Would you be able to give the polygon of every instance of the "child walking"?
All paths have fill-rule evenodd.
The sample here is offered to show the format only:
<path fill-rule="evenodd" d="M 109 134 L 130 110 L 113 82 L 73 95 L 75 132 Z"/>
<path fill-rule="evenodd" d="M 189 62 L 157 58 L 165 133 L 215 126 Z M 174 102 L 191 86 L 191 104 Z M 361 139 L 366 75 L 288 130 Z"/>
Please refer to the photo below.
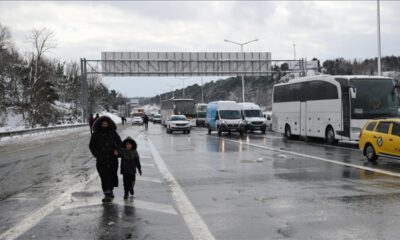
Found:
<path fill-rule="evenodd" d="M 124 199 L 128 199 L 129 193 L 134 196 L 134 188 L 136 177 L 136 167 L 140 175 L 142 175 L 140 160 L 139 155 L 137 151 L 137 146 L 136 141 L 129 137 L 127 137 L 122 143 L 123 149 L 121 149 L 121 173 L 123 176 L 123 181 L 125 194 L 124 195 Z"/>

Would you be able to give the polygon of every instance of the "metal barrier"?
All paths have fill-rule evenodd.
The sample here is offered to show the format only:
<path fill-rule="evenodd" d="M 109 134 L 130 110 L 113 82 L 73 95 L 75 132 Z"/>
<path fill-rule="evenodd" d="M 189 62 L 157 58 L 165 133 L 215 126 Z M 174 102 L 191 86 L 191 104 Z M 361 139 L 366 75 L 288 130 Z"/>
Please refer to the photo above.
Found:
<path fill-rule="evenodd" d="M 69 125 L 59 126 L 47 127 L 30 129 L 24 130 L 12 131 L 4 132 L 0 132 L 0 138 L 7 137 L 9 137 L 19 135 L 19 136 L 27 134 L 42 132 L 57 130 L 67 129 L 72 128 L 76 128 L 81 127 L 88 126 L 88 124 L 76 124 L 74 125 Z"/>

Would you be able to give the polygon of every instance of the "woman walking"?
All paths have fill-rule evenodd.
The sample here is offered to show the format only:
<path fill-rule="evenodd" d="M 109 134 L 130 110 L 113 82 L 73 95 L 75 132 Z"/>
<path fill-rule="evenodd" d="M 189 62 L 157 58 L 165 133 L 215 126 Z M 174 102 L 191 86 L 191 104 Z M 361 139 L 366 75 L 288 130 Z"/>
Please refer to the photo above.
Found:
<path fill-rule="evenodd" d="M 101 181 L 102 188 L 104 195 L 103 202 L 110 202 L 114 198 L 113 189 L 114 187 L 118 187 L 118 160 L 119 150 L 122 146 L 122 142 L 120 137 L 117 132 L 117 126 L 109 117 L 105 116 L 101 116 L 94 122 L 93 127 L 93 134 L 92 134 L 89 146 L 91 152 L 96 159 L 96 167 L 100 177 Z"/>

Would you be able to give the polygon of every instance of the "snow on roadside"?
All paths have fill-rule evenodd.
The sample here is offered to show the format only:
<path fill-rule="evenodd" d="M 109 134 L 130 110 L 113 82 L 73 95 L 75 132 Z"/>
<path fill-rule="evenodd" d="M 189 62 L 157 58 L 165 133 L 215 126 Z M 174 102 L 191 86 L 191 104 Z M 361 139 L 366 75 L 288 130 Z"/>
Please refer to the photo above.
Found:
<path fill-rule="evenodd" d="M 11 111 L 4 116 L 3 114 L 2 118 L 6 126 L 2 127 L 0 127 L 0 132 L 22 130 L 26 129 L 24 121 L 23 116 L 22 114 L 17 114 Z"/>
<path fill-rule="evenodd" d="M 22 145 L 28 145 L 35 144 L 48 141 L 53 140 L 58 137 L 69 134 L 74 133 L 83 133 L 90 134 L 90 131 L 88 126 L 84 126 L 82 127 L 62 129 L 51 130 L 44 132 L 31 133 L 22 135 L 17 135 L 9 137 L 4 137 L 0 138 L 0 147 L 3 147 L 11 145 L 17 145 L 15 144 Z"/>
<path fill-rule="evenodd" d="M 45 142 L 61 136 L 66 135 L 72 133 L 83 133 L 90 134 L 89 126 L 84 126 L 82 127 L 50 130 L 45 132 L 29 133 L 22 135 L 17 135 L 9 137 L 4 137 L 0 138 L 0 147 L 2 147 L 17 144 L 30 145 L 30 143 L 38 144 L 38 140 L 40 142 Z M 121 124 L 122 122 L 120 117 L 114 114 L 104 111 L 98 114 L 101 116 L 107 116 L 111 118 L 116 124 Z M 19 130 L 24 130 L 23 128 Z M 11 129 L 14 130 L 16 129 Z"/>

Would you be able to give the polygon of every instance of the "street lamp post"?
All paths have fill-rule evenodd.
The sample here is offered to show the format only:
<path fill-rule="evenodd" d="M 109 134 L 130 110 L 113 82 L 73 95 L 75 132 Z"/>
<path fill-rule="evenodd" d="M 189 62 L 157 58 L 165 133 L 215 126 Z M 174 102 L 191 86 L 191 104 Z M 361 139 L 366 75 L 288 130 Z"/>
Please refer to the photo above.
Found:
<path fill-rule="evenodd" d="M 226 39 L 223 41 L 235 44 L 240 46 L 242 54 L 243 52 L 243 46 L 250 43 L 257 41 L 259 40 L 257 39 L 256 39 L 242 43 L 239 43 L 229 40 Z M 244 76 L 244 72 L 242 75 L 242 101 L 245 102 L 245 91 Z"/>
<path fill-rule="evenodd" d="M 294 56 L 294 60 L 296 60 L 296 50 L 295 43 L 293 44 Z"/>
<path fill-rule="evenodd" d="M 201 84 L 202 96 L 202 103 L 204 103 L 204 99 L 203 88 L 203 77 L 201 78 L 201 82 L 202 86 Z"/>
<path fill-rule="evenodd" d="M 377 0 L 377 35 L 378 53 L 377 63 L 378 65 L 378 76 L 381 76 L 381 41 L 380 24 L 380 0 Z"/>

